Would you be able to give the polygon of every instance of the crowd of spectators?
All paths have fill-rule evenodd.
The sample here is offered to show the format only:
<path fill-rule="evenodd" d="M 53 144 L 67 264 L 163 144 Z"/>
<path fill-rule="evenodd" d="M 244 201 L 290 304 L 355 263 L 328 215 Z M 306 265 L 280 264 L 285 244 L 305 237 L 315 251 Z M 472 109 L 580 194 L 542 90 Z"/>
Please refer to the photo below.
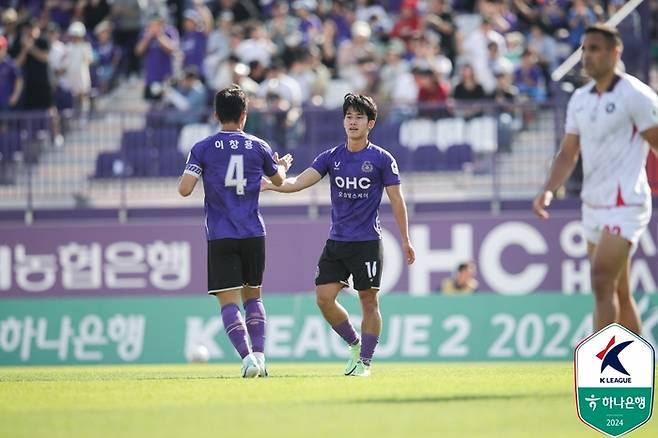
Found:
<path fill-rule="evenodd" d="M 251 94 L 254 107 L 296 108 L 305 105 L 328 105 L 346 91 L 366 93 L 375 96 L 378 102 L 395 105 L 440 104 L 453 100 L 544 101 L 551 96 L 549 73 L 578 46 L 585 27 L 606 18 L 624 3 L 620 0 L 263 0 L 0 0 L 0 110 L 72 108 L 78 113 L 85 114 L 93 97 L 110 92 L 119 80 L 144 79 L 144 98 L 175 108 L 196 108 L 217 90 L 236 82 Z M 626 24 L 630 30 L 624 33 L 627 45 L 639 44 L 631 30 L 638 18 L 636 10 Z"/>

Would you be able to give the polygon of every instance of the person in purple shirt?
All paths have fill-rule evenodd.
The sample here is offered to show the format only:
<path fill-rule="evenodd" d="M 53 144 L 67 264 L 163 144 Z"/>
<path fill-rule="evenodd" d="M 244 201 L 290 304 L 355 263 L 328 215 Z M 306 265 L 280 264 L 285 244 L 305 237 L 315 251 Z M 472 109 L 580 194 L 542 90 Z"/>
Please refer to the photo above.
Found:
<path fill-rule="evenodd" d="M 369 96 L 346 94 L 343 106 L 344 126 L 348 142 L 325 151 L 316 157 L 312 165 L 297 177 L 285 179 L 281 185 L 263 181 L 261 189 L 288 193 L 300 191 L 315 184 L 328 174 L 330 178 L 332 215 L 330 234 L 318 263 L 315 280 L 317 303 L 325 319 L 349 346 L 350 356 L 344 375 L 365 376 L 370 375 L 370 363 L 379 339 L 382 324 L 378 300 L 382 270 L 383 256 L 378 212 L 383 192 L 387 193 L 398 226 L 407 263 L 412 264 L 415 259 L 415 253 L 409 238 L 407 212 L 400 186 L 399 171 L 395 160 L 389 152 L 369 142 L 368 135 L 375 125 L 378 108 Z M 361 340 L 349 320 L 348 313 L 336 300 L 339 293 L 347 284 L 351 274 L 355 288 L 358 292 L 363 314 Z"/>
<path fill-rule="evenodd" d="M 178 48 L 179 42 L 178 32 L 174 27 L 166 25 L 164 17 L 159 14 L 154 14 L 151 18 L 147 28 L 140 37 L 137 45 L 135 48 L 135 54 L 144 58 L 145 80 L 145 88 L 144 97 L 151 100 L 159 98 L 162 88 L 162 82 L 169 78 L 172 73 L 172 65 L 174 54 Z"/>
<path fill-rule="evenodd" d="M 206 54 L 207 39 L 207 35 L 204 29 L 203 20 L 200 14 L 196 11 L 192 9 L 187 9 L 184 14 L 184 33 L 181 42 L 181 48 L 184 56 L 183 67 L 195 66 L 198 72 L 203 72 L 203 65 Z"/>
<path fill-rule="evenodd" d="M 12 59 L 7 55 L 8 43 L 5 37 L 0 34 L 0 111 L 3 111 L 15 108 L 19 102 L 23 87 L 23 81 L 21 72 Z"/>
<path fill-rule="evenodd" d="M 261 296 L 261 287 L 265 261 L 265 228 L 259 209 L 260 181 L 266 175 L 273 184 L 282 184 L 293 158 L 289 155 L 279 158 L 265 141 L 243 131 L 247 116 L 247 98 L 240 86 L 234 85 L 218 92 L 215 97 L 215 115 L 222 125 L 222 131 L 203 139 L 192 147 L 178 189 L 181 196 L 189 196 L 193 191 L 199 177 L 203 179 L 204 193 L 205 223 L 208 242 L 208 293 L 218 297 L 225 330 L 231 342 L 242 358 L 242 377 L 267 377 L 264 352 L 266 315 Z M 239 309 L 240 298 L 245 308 L 245 321 Z M 247 339 L 247 334 L 251 341 L 251 348 Z"/>

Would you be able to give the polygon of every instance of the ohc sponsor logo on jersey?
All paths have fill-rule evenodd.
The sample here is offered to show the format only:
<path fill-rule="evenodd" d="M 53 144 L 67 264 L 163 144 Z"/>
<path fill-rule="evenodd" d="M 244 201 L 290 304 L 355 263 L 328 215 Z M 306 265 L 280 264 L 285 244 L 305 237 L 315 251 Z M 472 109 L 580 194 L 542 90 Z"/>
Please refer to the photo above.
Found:
<path fill-rule="evenodd" d="M 654 384 L 655 357 L 653 347 L 642 338 L 619 324 L 611 324 L 585 340 L 576 347 L 574 358 L 575 362 L 576 404 L 579 417 L 587 425 L 609 436 L 616 437 L 638 428 L 651 418 Z"/>
<path fill-rule="evenodd" d="M 359 188 L 365 190 L 369 188 L 371 184 L 371 180 L 366 177 L 356 178 L 358 177 L 345 177 L 335 176 L 335 182 L 336 186 L 340 188 L 353 189 Z"/>

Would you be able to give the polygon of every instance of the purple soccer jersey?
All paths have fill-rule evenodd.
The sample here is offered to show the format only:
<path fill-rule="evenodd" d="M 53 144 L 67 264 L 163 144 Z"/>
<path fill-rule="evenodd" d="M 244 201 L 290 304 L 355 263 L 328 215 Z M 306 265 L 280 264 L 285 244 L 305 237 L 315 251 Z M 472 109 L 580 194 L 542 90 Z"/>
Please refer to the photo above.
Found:
<path fill-rule="evenodd" d="M 400 184 L 398 166 L 392 155 L 387 151 L 369 142 L 366 148 L 356 153 L 350 152 L 344 144 L 323 152 L 314 161 L 311 166 L 323 176 L 328 173 L 330 177 L 332 213 L 332 223 L 330 233 L 330 239 L 340 241 L 364 241 L 381 239 L 381 230 L 378 213 L 384 188 L 393 185 Z"/>
<path fill-rule="evenodd" d="M 208 240 L 227 238 L 241 239 L 265 236 L 265 227 L 259 208 L 260 183 L 262 175 L 273 176 L 279 169 L 273 158 L 271 148 L 265 141 L 241 131 L 221 131 L 195 144 L 189 154 L 184 173 L 203 178 L 205 196 L 204 205 L 206 220 L 206 230 Z"/>
<path fill-rule="evenodd" d="M 184 67 L 191 66 L 195 66 L 200 74 L 203 70 L 203 62 L 206 54 L 207 36 L 202 32 L 195 32 L 185 33 L 181 41 L 181 48 L 184 55 L 184 59 L 183 63 Z"/>
<path fill-rule="evenodd" d="M 21 70 L 16 65 L 12 59 L 7 56 L 2 60 L 0 62 L 0 110 L 9 108 L 9 101 L 15 89 L 16 84 L 16 80 L 22 77 Z"/>
<path fill-rule="evenodd" d="M 173 54 L 169 54 L 160 44 L 156 38 L 152 38 L 149 43 L 143 56 L 143 61 L 145 73 L 145 83 L 150 84 L 154 82 L 160 82 L 168 78 L 172 73 Z M 177 31 L 174 27 L 166 26 L 164 32 L 169 38 L 177 42 L 179 41 L 179 36 Z M 138 37 L 141 41 L 144 32 Z"/>

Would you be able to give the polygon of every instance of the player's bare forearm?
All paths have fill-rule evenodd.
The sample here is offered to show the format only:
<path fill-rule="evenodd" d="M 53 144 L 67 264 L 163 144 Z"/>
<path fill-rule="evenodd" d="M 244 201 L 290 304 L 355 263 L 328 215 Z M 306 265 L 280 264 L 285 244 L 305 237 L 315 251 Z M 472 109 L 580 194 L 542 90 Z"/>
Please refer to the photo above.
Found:
<path fill-rule="evenodd" d="M 553 194 L 566 180 L 573 171 L 577 162 L 580 151 L 579 136 L 572 134 L 566 134 L 559 151 L 552 165 L 547 180 L 539 194 L 534 198 L 532 208 L 535 215 L 540 218 L 545 219 L 549 217 L 547 210 L 553 198 Z"/>
<path fill-rule="evenodd" d="M 408 216 L 405 202 L 399 185 L 385 187 L 388 196 L 391 203 L 391 207 L 400 233 L 402 247 L 408 264 L 412 264 L 415 260 L 415 251 L 411 243 L 409 235 Z"/>
<path fill-rule="evenodd" d="M 178 191 L 181 196 L 186 197 L 190 195 L 193 191 L 198 180 L 195 176 L 185 173 L 179 179 L 178 187 Z"/>
<path fill-rule="evenodd" d="M 543 191 L 555 192 L 567 179 L 573 171 L 577 163 L 580 152 L 579 136 L 568 133 L 565 137 L 552 165 L 546 182 L 543 187 Z"/>
<path fill-rule="evenodd" d="M 301 174 L 296 177 L 290 177 L 283 180 L 282 184 L 278 186 L 271 183 L 267 183 L 261 188 L 264 190 L 270 190 L 282 193 L 292 193 L 300 191 L 309 187 L 317 183 L 321 179 L 321 175 L 313 168 L 308 168 Z"/>

